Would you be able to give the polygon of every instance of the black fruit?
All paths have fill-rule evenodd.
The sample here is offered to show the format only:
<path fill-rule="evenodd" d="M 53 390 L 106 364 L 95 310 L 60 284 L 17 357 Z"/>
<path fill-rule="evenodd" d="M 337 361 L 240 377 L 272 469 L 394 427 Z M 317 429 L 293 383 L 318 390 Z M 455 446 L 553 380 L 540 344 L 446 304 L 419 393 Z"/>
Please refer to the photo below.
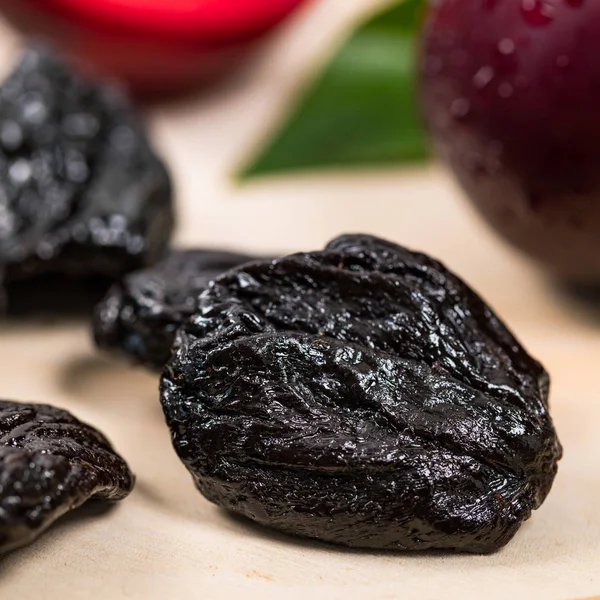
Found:
<path fill-rule="evenodd" d="M 130 274 L 111 288 L 103 300 L 96 308 L 94 316 L 94 338 L 98 347 L 124 355 L 136 362 L 158 370 L 162 369 L 169 358 L 177 329 L 196 311 L 198 297 L 207 287 L 210 281 L 228 269 L 250 261 L 254 258 L 241 254 L 207 250 L 173 250 L 163 260 L 153 267 Z"/>
<path fill-rule="evenodd" d="M 127 465 L 101 433 L 76 419 L 67 412 L 50 406 L 0 401 L 0 554 L 31 542 L 63 514 L 78 507 L 91 498 L 112 501 L 121 500 L 129 494 L 134 484 L 134 478 Z"/>
<path fill-rule="evenodd" d="M 433 259 L 373 237 L 356 235 L 337 238 L 324 251 L 289 256 L 270 262 L 255 262 L 233 270 L 216 279 L 201 297 L 199 309 L 178 334 L 174 354 L 162 378 L 162 402 L 176 450 L 203 494 L 211 501 L 265 525 L 295 534 L 355 547 L 408 550 L 441 549 L 486 553 L 504 546 L 549 493 L 562 451 L 548 411 L 549 377 L 541 365 L 531 358 L 485 303 L 468 286 Z"/>
<path fill-rule="evenodd" d="M 102 277 L 114 279 L 131 270 L 151 264 L 160 257 L 169 239 L 173 224 L 170 181 L 166 169 L 150 147 L 143 128 L 130 104 L 114 87 L 85 80 L 72 72 L 54 55 L 42 50 L 31 49 L 24 52 L 20 63 L 0 89 L 0 267 L 6 283 L 28 279 L 48 273 L 79 278 Z M 37 304 L 44 307 L 44 296 L 40 293 Z"/>

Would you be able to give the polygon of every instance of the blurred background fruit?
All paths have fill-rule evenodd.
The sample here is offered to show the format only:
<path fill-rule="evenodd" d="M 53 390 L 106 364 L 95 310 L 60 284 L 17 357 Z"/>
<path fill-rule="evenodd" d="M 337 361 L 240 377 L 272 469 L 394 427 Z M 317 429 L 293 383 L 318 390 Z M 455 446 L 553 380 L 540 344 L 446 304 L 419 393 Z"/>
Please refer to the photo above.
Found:
<path fill-rule="evenodd" d="M 303 0 L 0 0 L 0 9 L 23 33 L 48 38 L 63 51 L 104 73 L 124 80 L 138 96 L 161 95 L 197 87 L 227 74 L 247 59 L 257 42 L 301 5 Z"/>
<path fill-rule="evenodd" d="M 411 165 L 428 160 L 430 151 L 422 113 L 441 156 L 449 164 L 478 211 L 505 238 L 559 276 L 576 281 L 600 281 L 600 111 L 596 109 L 600 95 L 600 62 L 595 58 L 600 47 L 600 3 L 589 0 L 439 0 L 430 4 L 423 0 L 403 0 L 392 2 L 373 2 L 373 8 L 312 71 L 282 118 L 238 165 L 240 179 L 311 169 L 348 169 Z M 0 0 L 0 7 L 24 33 L 46 36 L 81 62 L 127 82 L 138 96 L 160 96 L 201 86 L 229 74 L 246 61 L 262 38 L 308 0 L 45 0 Z M 429 15 L 422 31 L 423 16 L 429 6 Z"/>
<path fill-rule="evenodd" d="M 420 69 L 423 108 L 440 153 L 453 168 L 459 180 L 481 214 L 508 240 L 549 267 L 554 273 L 579 281 L 600 280 L 600 60 L 600 2 L 589 0 L 443 0 L 433 6 L 424 31 Z"/>

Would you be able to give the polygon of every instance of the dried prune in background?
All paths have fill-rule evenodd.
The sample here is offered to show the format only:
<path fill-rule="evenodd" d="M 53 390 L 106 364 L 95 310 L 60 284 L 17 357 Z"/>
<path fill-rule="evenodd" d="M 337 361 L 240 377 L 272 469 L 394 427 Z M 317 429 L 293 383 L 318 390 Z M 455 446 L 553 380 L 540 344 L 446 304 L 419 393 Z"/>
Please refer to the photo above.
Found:
<path fill-rule="evenodd" d="M 102 349 L 125 355 L 136 362 L 157 370 L 162 369 L 169 358 L 177 329 L 196 311 L 198 297 L 206 288 L 211 280 L 231 268 L 253 260 L 254 257 L 242 254 L 210 250 L 172 250 L 165 258 L 153 267 L 131 273 L 112 286 L 101 303 L 96 307 L 93 324 L 95 343 Z"/>
<path fill-rule="evenodd" d="M 116 501 L 125 498 L 132 490 L 134 478 L 125 461 L 117 455 L 110 444 L 100 432 L 78 420 L 67 412 L 47 405 L 25 404 L 0 400 L 0 554 L 31 542 L 63 514 L 78 507 L 90 499 Z"/>
<path fill-rule="evenodd" d="M 322 252 L 297 254 L 269 262 L 253 262 L 218 277 L 201 297 L 198 311 L 178 334 L 175 353 L 165 369 L 161 385 L 162 403 L 176 450 L 203 494 L 217 504 L 263 524 L 291 533 L 354 547 L 411 550 L 440 549 L 486 553 L 504 546 L 549 493 L 562 451 L 548 409 L 549 377 L 541 365 L 531 358 L 493 312 L 468 286 L 433 259 L 369 236 L 356 235 L 337 238 Z"/>
<path fill-rule="evenodd" d="M 0 88 L 0 258 L 6 282 L 27 279 L 41 274 L 56 273 L 72 277 L 102 276 L 114 279 L 129 271 L 154 263 L 163 253 L 172 231 L 173 217 L 171 184 L 167 171 L 150 146 L 141 123 L 129 102 L 115 87 L 86 80 L 75 74 L 54 54 L 42 49 L 27 49 L 17 67 Z M 40 294 L 39 303 L 43 307 L 43 298 Z"/>

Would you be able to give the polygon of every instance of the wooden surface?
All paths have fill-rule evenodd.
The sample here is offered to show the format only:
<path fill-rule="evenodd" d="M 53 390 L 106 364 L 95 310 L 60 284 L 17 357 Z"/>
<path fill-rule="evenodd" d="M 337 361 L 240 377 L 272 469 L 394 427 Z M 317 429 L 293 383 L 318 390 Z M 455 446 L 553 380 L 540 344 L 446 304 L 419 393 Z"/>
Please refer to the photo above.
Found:
<path fill-rule="evenodd" d="M 552 494 L 507 548 L 492 556 L 381 554 L 350 551 L 282 536 L 229 516 L 201 498 L 173 452 L 158 402 L 156 377 L 98 356 L 90 343 L 87 325 L 81 322 L 12 322 L 1 326 L 0 367 L 1 395 L 7 398 L 57 404 L 101 428 L 131 464 L 139 479 L 133 495 L 108 513 L 89 506 L 62 520 L 33 545 L 0 560 L 0 599 L 47 600 L 282 598 L 341 599 L 387 598 L 420 599 L 563 599 L 591 597 L 600 594 L 600 385 L 597 374 L 600 355 L 600 308 L 567 295 L 499 241 L 474 217 L 446 174 L 436 167 L 411 172 L 385 171 L 323 174 L 267 181 L 240 188 L 231 184 L 227 174 L 273 121 L 317 56 L 369 2 L 353 8 L 338 0 L 327 0 L 275 40 L 263 59 L 242 78 L 209 97 L 150 111 L 157 143 L 171 164 L 177 181 L 180 224 L 177 239 L 183 245 L 208 245 L 274 252 L 319 248 L 337 233 L 359 231 L 374 233 L 438 256 L 482 293 L 552 375 L 552 409 L 565 452 Z M 13 38 L 1 30 L 0 51 L 8 58 Z"/>

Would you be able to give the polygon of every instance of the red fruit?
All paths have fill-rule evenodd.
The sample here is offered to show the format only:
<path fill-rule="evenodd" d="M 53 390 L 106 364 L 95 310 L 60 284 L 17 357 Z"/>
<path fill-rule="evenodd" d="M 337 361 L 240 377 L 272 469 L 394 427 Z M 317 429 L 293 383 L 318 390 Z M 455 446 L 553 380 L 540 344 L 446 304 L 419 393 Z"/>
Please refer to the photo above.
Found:
<path fill-rule="evenodd" d="M 420 79 L 424 111 L 441 155 L 449 162 L 477 209 L 499 232 L 524 251 L 548 265 L 555 272 L 572 279 L 600 281 L 600 2 L 596 0 L 442 0 L 432 8 L 425 27 L 421 56 Z"/>
<path fill-rule="evenodd" d="M 305 0 L 0 0 L 0 9 L 27 34 L 49 37 L 59 48 L 105 73 L 126 80 L 135 92 L 146 95 L 173 91 L 198 86 L 228 72 L 245 59 L 254 43 L 296 9 Z"/>

